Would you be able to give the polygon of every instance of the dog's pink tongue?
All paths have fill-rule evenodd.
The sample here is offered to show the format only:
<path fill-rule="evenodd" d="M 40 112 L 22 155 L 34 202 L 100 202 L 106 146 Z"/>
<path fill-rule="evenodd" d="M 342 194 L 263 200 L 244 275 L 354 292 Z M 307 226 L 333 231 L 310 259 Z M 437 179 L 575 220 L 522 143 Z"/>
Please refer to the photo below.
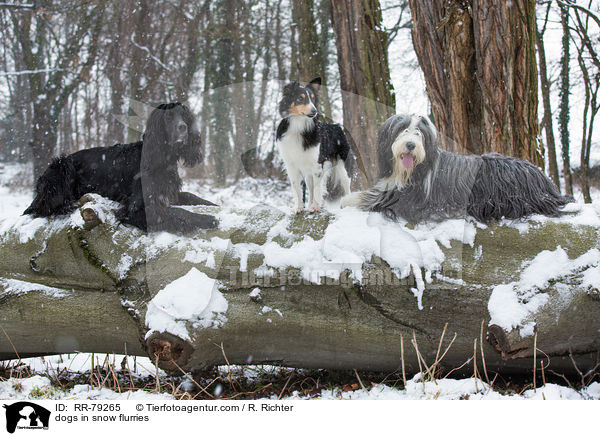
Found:
<path fill-rule="evenodd" d="M 402 159 L 402 163 L 405 168 L 408 169 L 412 168 L 414 164 L 414 159 L 412 155 L 413 154 L 405 154 Z"/>

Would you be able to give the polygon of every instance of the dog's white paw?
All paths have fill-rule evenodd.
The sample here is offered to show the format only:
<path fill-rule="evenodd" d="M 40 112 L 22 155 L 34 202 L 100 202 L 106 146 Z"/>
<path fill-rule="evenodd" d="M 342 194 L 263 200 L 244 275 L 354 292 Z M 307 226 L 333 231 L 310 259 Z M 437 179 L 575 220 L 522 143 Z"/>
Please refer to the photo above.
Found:
<path fill-rule="evenodd" d="M 304 207 L 302 206 L 297 206 L 292 209 L 293 213 L 297 215 L 298 214 L 300 214 L 304 212 Z"/>
<path fill-rule="evenodd" d="M 349 194 L 345 196 L 341 199 L 340 206 L 341 208 L 350 207 L 359 207 L 361 198 L 361 192 L 355 192 Z"/>
<path fill-rule="evenodd" d="M 310 213 L 315 213 L 321 210 L 321 206 L 317 204 L 310 204 L 308 210 L 309 208 Z"/>

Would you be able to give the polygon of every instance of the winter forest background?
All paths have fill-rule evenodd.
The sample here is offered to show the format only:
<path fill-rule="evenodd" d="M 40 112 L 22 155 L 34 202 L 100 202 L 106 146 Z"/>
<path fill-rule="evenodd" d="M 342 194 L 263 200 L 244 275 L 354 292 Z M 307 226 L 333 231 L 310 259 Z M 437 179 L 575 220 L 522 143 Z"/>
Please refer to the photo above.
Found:
<path fill-rule="evenodd" d="M 318 75 L 324 79 L 320 108 L 326 116 L 344 124 L 364 162 L 363 184 L 372 182 L 376 171 L 372 144 L 377 127 L 393 111 L 429 114 L 445 137 L 444 147 L 469 154 L 495 151 L 527 158 L 544 169 L 568 193 L 573 171 L 586 201 L 592 201 L 585 180 L 598 181 L 595 157 L 600 159 L 598 119 L 600 76 L 600 1 L 519 1 L 443 0 L 424 2 L 401 0 L 335 0 L 93 1 L 34 0 L 0 4 L 0 161 L 34 163 L 32 172 L 21 177 L 29 185 L 53 156 L 91 147 L 139 140 L 148 106 L 167 101 L 186 101 L 198 116 L 206 159 L 191 175 L 213 180 L 217 186 L 226 186 L 246 176 L 240 157 L 244 151 L 257 149 L 256 159 L 277 165 L 273 132 L 279 120 L 277 104 L 283 84 L 292 80 L 308 81 Z M 282 176 L 276 171 L 262 171 L 271 176 Z"/>
<path fill-rule="evenodd" d="M 284 211 L 292 207 L 292 196 L 275 145 L 275 129 L 280 119 L 278 104 L 284 84 L 294 80 L 307 82 L 319 75 L 323 81 L 320 108 L 325 117 L 343 124 L 359 162 L 360 176 L 353 181 L 353 189 L 366 188 L 378 177 L 374 143 L 377 129 L 392 112 L 412 112 L 428 115 L 438 127 L 442 147 L 461 154 L 495 152 L 527 159 L 545 170 L 564 193 L 573 194 L 584 212 L 585 226 L 597 230 L 600 198 L 600 0 L 78 0 L 0 0 L 0 224 L 29 240 L 48 222 L 20 216 L 31 200 L 34 180 L 54 157 L 87 148 L 140 140 L 150 107 L 169 101 L 185 101 L 197 116 L 203 144 L 204 161 L 185 172 L 184 187 L 222 206 L 224 218 L 234 207 L 246 212 L 262 203 Z M 544 366 L 534 367 L 532 380 L 491 379 L 484 386 L 475 362 L 473 378 L 434 380 L 436 354 L 430 377 L 407 379 L 355 372 L 341 373 L 270 366 L 240 365 L 211 371 L 195 381 L 203 393 L 187 394 L 195 389 L 186 376 L 169 378 L 146 357 L 76 353 L 0 364 L 0 398 L 153 398 L 311 398 L 504 398 L 600 398 L 599 363 L 575 384 L 579 391 L 550 383 L 540 390 L 538 371 L 546 384 Z M 393 222 L 403 232 L 422 232 L 427 239 L 422 244 L 437 249 L 445 244 L 434 238 L 467 242 L 483 229 L 462 221 L 439 232 L 415 230 Z M 536 252 L 536 277 L 550 269 L 557 278 L 578 262 L 569 259 L 561 244 L 577 244 L 580 239 L 567 238 L 553 251 Z M 351 254 L 375 239 L 366 223 L 349 239 L 345 231 L 332 238 Z M 291 249 L 275 257 L 282 262 L 311 260 L 315 251 L 298 252 Z M 282 314 L 265 306 L 261 309 L 266 323 L 274 313 L 283 319 Z M 147 237 L 149 249 L 173 242 Z M 600 281 L 600 269 L 596 264 L 592 280 Z M 25 282 L 23 293 L 39 288 Z M 505 396 L 491 388 L 497 386 L 509 393 Z M 524 224 L 516 223 L 520 239 Z M 563 255 L 563 270 L 557 266 Z"/>

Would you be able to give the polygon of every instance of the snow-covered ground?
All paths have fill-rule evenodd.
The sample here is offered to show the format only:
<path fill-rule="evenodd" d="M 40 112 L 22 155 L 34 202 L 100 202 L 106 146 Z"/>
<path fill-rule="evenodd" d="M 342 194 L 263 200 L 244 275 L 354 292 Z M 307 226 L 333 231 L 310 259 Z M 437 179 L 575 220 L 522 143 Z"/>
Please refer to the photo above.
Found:
<path fill-rule="evenodd" d="M 315 394 L 308 394 L 295 390 L 282 396 L 276 393 L 257 398 L 293 400 L 447 400 L 600 400 L 600 382 L 594 382 L 579 390 L 552 383 L 534 388 L 527 389 L 519 393 L 502 393 L 478 378 L 422 380 L 421 374 L 417 374 L 402 388 L 394 387 L 387 384 L 375 383 L 363 388 L 358 383 L 321 390 Z M 77 383 L 68 379 L 79 380 L 77 376 L 89 370 L 91 355 L 82 353 L 71 357 L 65 355 L 22 360 L 36 370 L 33 375 L 21 377 L 0 378 L 0 400 L 52 399 L 63 400 L 168 400 L 185 396 L 185 388 L 193 388 L 193 383 L 184 378 L 178 379 L 168 392 L 160 392 L 154 387 L 150 389 L 141 387 L 134 390 L 124 387 L 107 387 L 92 383 Z M 138 357 L 138 372 L 131 371 L 128 375 L 137 380 L 153 377 L 154 371 L 152 363 L 147 359 Z M 242 369 L 238 367 L 231 368 L 233 376 L 238 372 L 244 371 L 251 374 L 245 380 L 253 382 L 251 372 L 262 373 L 272 371 L 274 375 L 280 370 L 273 367 L 259 367 L 249 366 Z M 210 388 L 214 397 L 219 399 L 221 391 L 220 383 Z M 125 356 L 106 356 L 118 362 Z M 106 357 L 96 355 L 100 362 Z M 160 371 L 159 377 L 166 376 Z M 56 375 L 62 373 L 62 379 Z M 127 358 L 132 363 L 133 357 Z"/>
<path fill-rule="evenodd" d="M 0 399 L 54 398 L 65 399 L 168 399 L 185 397 L 185 392 L 195 387 L 186 377 L 172 378 L 157 370 L 147 358 L 82 354 L 23 359 L 18 366 L 15 362 L 0 364 Z M 410 229 L 401 224 L 386 222 L 379 217 L 350 209 L 340 210 L 333 205 L 331 211 L 334 217 L 324 237 L 330 241 L 326 250 L 307 235 L 299 244 L 288 248 L 271 246 L 274 254 L 271 266 L 276 267 L 298 249 L 311 251 L 313 258 L 321 256 L 319 262 L 358 264 L 375 252 L 403 274 L 410 270 L 410 262 L 394 257 L 394 250 L 386 250 L 381 241 L 393 244 L 398 235 L 408 235 L 418 251 L 419 266 L 433 274 L 444 258 L 440 249 L 454 239 L 470 244 L 481 225 L 470 220 L 450 220 L 444 223 L 420 225 Z M 600 399 L 600 383 L 594 382 L 580 390 L 549 383 L 536 389 L 526 389 L 522 392 L 502 392 L 481 380 L 472 378 L 457 380 L 449 379 L 421 380 L 418 375 L 401 388 L 389 383 L 372 382 L 364 388 L 357 382 L 314 391 L 291 389 L 283 395 L 284 399 L 499 399 Z M 544 304 L 544 296 L 536 294 L 535 289 L 542 288 L 547 281 L 585 266 L 586 272 L 580 279 L 598 287 L 600 283 L 600 255 L 595 249 L 576 259 L 569 259 L 560 247 L 553 252 L 543 252 L 523 268 L 519 281 L 498 286 L 493 295 L 496 303 L 490 299 L 490 312 L 496 322 L 509 328 L 519 326 L 525 334 L 532 325 L 523 322 L 534 306 Z M 266 206 L 278 209 L 287 214 L 291 212 L 292 196 L 286 183 L 243 179 L 236 184 L 222 189 L 192 180 L 187 180 L 184 187 L 224 206 L 220 218 L 224 223 L 235 224 L 236 217 L 229 210 Z M 0 229 L 22 224 L 31 238 L 33 219 L 19 216 L 31 200 L 30 188 L 23 180 L 30 176 L 26 167 L 18 165 L 5 165 L 0 176 Z M 185 294 L 175 281 L 157 294 L 155 304 L 169 307 L 165 312 L 181 312 L 202 321 L 206 307 L 218 315 L 226 309 L 227 301 L 213 300 L 208 294 L 203 303 L 196 301 L 193 306 L 185 306 Z M 219 368 L 220 374 L 229 374 L 233 379 L 240 378 L 251 385 L 266 377 L 286 377 L 294 370 L 263 366 Z M 593 205 L 574 204 L 568 207 L 579 213 L 573 218 L 582 223 L 600 226 L 599 214 L 600 194 L 595 190 Z M 337 226 L 357 228 L 357 239 L 349 242 L 335 234 Z M 419 307 L 424 285 L 432 277 L 426 273 L 415 290 L 415 305 Z M 544 267 L 547 256 L 561 259 L 560 267 L 549 271 Z M 223 387 L 214 381 L 207 381 L 213 396 L 220 397 Z M 504 221 L 503 225 L 515 226 L 522 232 L 527 232 L 529 223 Z M 280 393 L 266 392 L 258 398 L 277 399 Z M 183 243 L 180 239 L 164 238 L 155 243 Z M 191 272 L 191 280 L 205 279 L 202 273 Z M 15 292 L 24 291 L 16 281 L 11 284 Z M 306 263 L 306 275 L 311 276 L 311 263 Z M 268 250 L 268 243 L 255 249 Z M 213 316 L 209 322 L 223 322 Z M 543 221 L 551 218 L 538 217 L 533 220 Z M 164 320 L 165 329 L 169 329 L 169 320 Z M 156 376 L 162 389 L 156 388 Z M 396 242 L 406 245 L 406 240 Z"/>

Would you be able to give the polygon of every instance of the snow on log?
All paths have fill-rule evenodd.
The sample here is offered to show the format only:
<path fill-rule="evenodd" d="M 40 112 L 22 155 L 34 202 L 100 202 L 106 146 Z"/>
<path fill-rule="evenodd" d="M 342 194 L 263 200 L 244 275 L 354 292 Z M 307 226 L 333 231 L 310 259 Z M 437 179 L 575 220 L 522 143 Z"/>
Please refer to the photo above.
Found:
<path fill-rule="evenodd" d="M 258 206 L 248 210 L 217 210 L 221 228 L 184 237 L 165 233 L 146 234 L 115 221 L 115 203 L 90 194 L 70 216 L 50 219 L 22 217 L 0 223 L 0 323 L 11 341 L 0 339 L 1 358 L 78 351 L 147 354 L 165 370 L 191 371 L 222 363 L 274 363 L 287 366 L 395 371 L 402 366 L 401 348 L 408 371 L 418 371 L 418 353 L 429 366 L 450 346 L 440 364 L 448 369 L 460 366 L 475 355 L 477 363 L 484 355 L 487 370 L 508 373 L 532 370 L 535 341 L 539 358 L 549 359 L 552 370 L 573 371 L 572 356 L 580 369 L 592 366 L 600 349 L 600 218 L 592 205 L 570 205 L 571 214 L 559 219 L 536 217 L 520 222 L 502 222 L 488 226 L 469 220 L 458 219 L 412 226 L 386 221 L 380 215 L 349 209 L 311 215 L 290 215 L 272 207 Z M 213 208 L 189 207 L 189 211 L 217 211 Z"/>

